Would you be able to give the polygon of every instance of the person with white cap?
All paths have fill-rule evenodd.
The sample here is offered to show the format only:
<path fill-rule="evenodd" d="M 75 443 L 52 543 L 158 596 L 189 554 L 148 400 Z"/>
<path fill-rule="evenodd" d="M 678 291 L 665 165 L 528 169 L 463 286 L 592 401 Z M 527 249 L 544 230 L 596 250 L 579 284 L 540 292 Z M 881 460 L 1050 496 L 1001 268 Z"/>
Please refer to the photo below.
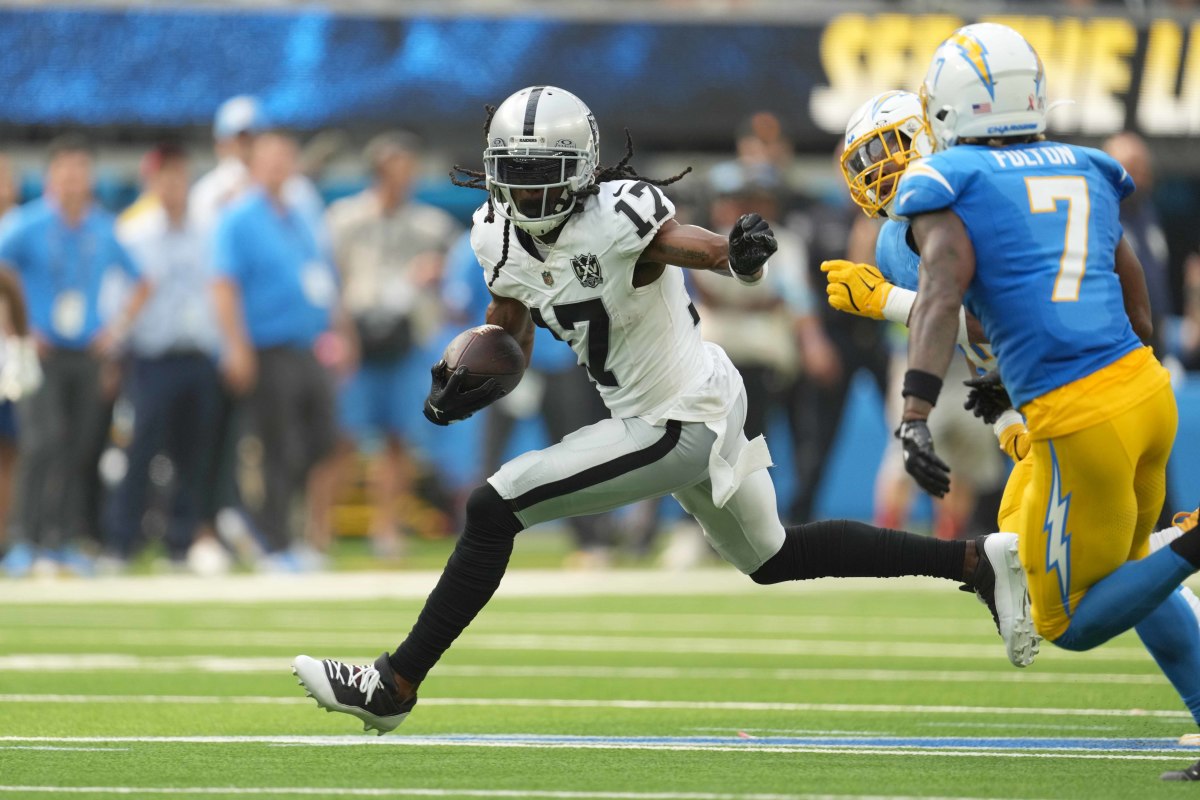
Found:
<path fill-rule="evenodd" d="M 259 99 L 250 95 L 239 95 L 227 99 L 218 107 L 213 124 L 214 152 L 218 163 L 192 186 L 188 199 L 188 228 L 197 232 L 211 247 L 221 218 L 228 209 L 254 186 L 249 166 L 253 144 L 258 135 L 268 130 L 270 122 Z M 218 436 L 223 441 L 217 461 L 216 480 L 206 501 L 205 516 L 212 516 L 222 537 L 247 560 L 257 560 L 262 554 L 243 517 L 236 510 L 238 492 L 234 481 L 236 441 L 239 429 L 234 392 L 223 399 Z M 323 222 L 324 206 L 317 189 L 305 175 L 297 173 L 287 179 L 281 195 L 286 206 L 296 211 L 316 235 L 321 236 L 326 229 Z"/>
<path fill-rule="evenodd" d="M 252 145 L 256 135 L 268 129 L 270 123 L 258 98 L 250 95 L 238 95 L 223 102 L 216 112 L 213 125 L 214 151 L 217 161 L 216 166 L 200 178 L 192 188 L 188 203 L 190 220 L 199 230 L 210 232 L 214 231 L 222 211 L 252 186 L 248 165 Z M 323 203 L 316 189 L 307 177 L 297 174 L 290 179 L 284 189 L 285 202 L 308 219 L 318 219 L 323 213 Z"/>

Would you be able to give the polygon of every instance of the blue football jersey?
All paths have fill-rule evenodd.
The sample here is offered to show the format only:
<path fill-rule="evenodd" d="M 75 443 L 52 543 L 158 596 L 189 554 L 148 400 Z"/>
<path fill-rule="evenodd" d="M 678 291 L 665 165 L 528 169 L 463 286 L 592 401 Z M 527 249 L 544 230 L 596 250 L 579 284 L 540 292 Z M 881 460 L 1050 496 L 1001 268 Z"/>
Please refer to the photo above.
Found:
<path fill-rule="evenodd" d="M 1114 270 L 1114 253 L 1123 232 L 1117 216 L 1120 201 L 1135 189 L 1132 180 L 1117 162 L 1098 150 L 1051 142 L 1041 142 L 996 148 L 963 144 L 910 164 L 899 186 L 894 212 L 905 217 L 950 208 L 963 221 L 975 250 L 976 270 L 963 302 L 980 321 L 999 360 L 1001 376 L 1017 408 L 1052 390 L 1098 371 L 1141 346 L 1125 311 L 1120 282 Z"/>
<path fill-rule="evenodd" d="M 914 291 L 918 289 L 918 277 L 919 257 L 908 242 L 907 238 L 910 228 L 909 223 L 889 219 L 881 226 L 876 244 L 876 266 L 888 281 L 897 286 Z"/>

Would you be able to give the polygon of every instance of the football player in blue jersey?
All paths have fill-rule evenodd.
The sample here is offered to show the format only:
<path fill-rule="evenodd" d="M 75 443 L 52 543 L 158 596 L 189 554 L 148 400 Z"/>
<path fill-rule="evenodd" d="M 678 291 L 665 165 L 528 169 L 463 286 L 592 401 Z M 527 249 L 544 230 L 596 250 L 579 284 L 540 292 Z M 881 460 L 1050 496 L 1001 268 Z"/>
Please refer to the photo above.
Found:
<path fill-rule="evenodd" d="M 1136 257 L 1122 235 L 1117 206 L 1135 187 L 1123 168 L 1102 152 L 1045 140 L 1045 73 L 1039 56 L 1017 32 L 998 24 L 978 24 L 959 29 L 938 48 L 921 90 L 925 120 L 938 152 L 909 166 L 899 180 L 893 212 L 910 220 L 921 263 L 918 298 L 913 308 L 903 421 L 897 433 L 905 449 L 905 469 L 932 494 L 945 492 L 950 471 L 936 454 L 926 423 L 954 349 L 961 305 L 977 317 L 997 356 L 1003 383 L 1028 427 L 1030 473 L 1017 518 L 1021 560 L 1027 574 L 1037 632 L 1065 649 L 1089 650 L 1133 626 L 1200 724 L 1200 629 L 1176 587 L 1200 566 L 1200 529 L 1193 529 L 1149 556 L 1148 538 L 1164 499 L 1166 466 L 1177 427 L 1177 410 L 1166 371 L 1133 332 L 1117 273 Z M 1163 774 L 1168 780 L 1200 780 L 1200 764 Z"/>
<path fill-rule="evenodd" d="M 846 149 L 840 164 L 853 200 L 868 216 L 886 219 L 878 229 L 875 265 L 832 259 L 821 264 L 827 278 L 828 301 L 833 308 L 855 315 L 907 325 L 917 295 L 919 258 L 909 223 L 891 215 L 899 179 L 911 161 L 931 154 L 934 146 L 924 126 L 921 102 L 915 93 L 893 90 L 874 96 L 852 114 L 846 128 Z M 1032 460 L 1025 458 L 1030 449 L 1029 435 L 1023 417 L 1012 408 L 1006 391 L 989 376 L 974 380 L 972 411 L 993 428 L 1002 449 L 1016 465 L 1007 482 L 998 517 L 998 531 L 1016 531 L 1022 499 L 1031 474 Z M 1139 265 L 1135 259 L 1121 263 L 1120 279 L 1125 305 L 1136 333 L 1145 340 L 1150 332 L 1150 310 Z M 983 339 L 978 320 L 961 308 L 958 341 L 967 359 L 981 375 L 995 375 L 996 359 Z M 1157 550 L 1198 525 L 1200 510 L 1176 514 L 1174 525 L 1151 535 L 1150 549 Z M 1181 591 L 1196 615 L 1200 618 L 1200 599 L 1185 586 Z"/>
<path fill-rule="evenodd" d="M 893 90 L 874 96 L 852 114 L 846 126 L 845 150 L 840 164 L 852 198 L 868 216 L 885 218 L 876 238 L 875 266 L 842 260 L 825 261 L 820 268 L 826 273 L 828 301 L 833 308 L 853 314 L 907 325 L 917 295 L 919 258 L 909 223 L 891 215 L 899 180 L 910 163 L 933 153 L 934 143 L 924 124 L 920 98 L 912 92 Z M 960 308 L 957 342 L 973 368 L 982 374 L 995 369 L 996 363 L 977 320 Z M 1008 518 L 1012 503 L 1003 503 L 999 521 L 1001 531 L 1016 530 Z M 1020 481 L 1025 469 L 1020 469 L 1010 478 L 1006 501 Z M 1016 538 L 1013 534 L 1013 558 L 1016 562 Z"/>

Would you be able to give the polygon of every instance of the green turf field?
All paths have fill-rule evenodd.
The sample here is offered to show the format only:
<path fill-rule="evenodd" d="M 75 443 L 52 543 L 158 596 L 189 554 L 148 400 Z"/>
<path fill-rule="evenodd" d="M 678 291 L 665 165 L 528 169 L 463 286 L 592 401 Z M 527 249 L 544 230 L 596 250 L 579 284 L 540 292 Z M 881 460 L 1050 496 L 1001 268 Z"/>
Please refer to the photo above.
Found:
<path fill-rule="evenodd" d="M 184 578 L 151 582 L 136 602 L 108 602 L 107 596 L 137 597 L 136 582 L 0 583 L 0 800 L 12 797 L 386 797 L 686 800 L 842 797 L 1060 798 L 1157 798 L 1194 794 L 1195 787 L 1159 783 L 1158 772 L 1200 759 L 1200 751 L 1176 749 L 1175 738 L 1195 728 L 1133 635 L 1081 656 L 1048 649 L 1024 672 L 1009 667 L 984 609 L 971 597 L 930 582 L 836 583 L 760 588 L 724 570 L 681 579 L 648 572 L 582 576 L 510 573 L 503 590 L 422 687 L 420 704 L 397 733 L 365 737 L 352 717 L 321 713 L 296 685 L 287 665 L 297 652 L 369 662 L 408 629 L 431 576 L 414 573 L 310 579 L 320 599 L 261 602 L 252 577 L 205 584 Z M 268 585 L 266 596 L 295 597 L 306 593 L 307 577 Z M 412 598 L 369 599 L 374 585 L 401 587 Z M 534 584 L 543 597 L 516 596 Z"/>

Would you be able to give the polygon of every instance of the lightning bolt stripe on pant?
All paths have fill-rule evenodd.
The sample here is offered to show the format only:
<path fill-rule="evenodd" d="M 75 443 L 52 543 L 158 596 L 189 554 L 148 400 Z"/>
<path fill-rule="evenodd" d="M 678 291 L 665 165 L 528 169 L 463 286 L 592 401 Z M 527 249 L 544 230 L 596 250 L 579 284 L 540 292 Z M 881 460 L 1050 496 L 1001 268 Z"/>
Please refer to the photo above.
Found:
<path fill-rule="evenodd" d="M 1125 562 L 1146 556 L 1148 539 L 1165 497 L 1165 469 L 1177 428 L 1177 412 L 1171 387 L 1165 386 L 1147 398 L 1104 421 L 1052 439 L 1035 439 L 1026 461 L 1031 462 L 1019 509 L 1010 519 L 1017 521 L 1021 559 L 1028 577 L 1035 626 L 1040 634 L 1053 641 L 1063 634 L 1087 589 Z"/>

